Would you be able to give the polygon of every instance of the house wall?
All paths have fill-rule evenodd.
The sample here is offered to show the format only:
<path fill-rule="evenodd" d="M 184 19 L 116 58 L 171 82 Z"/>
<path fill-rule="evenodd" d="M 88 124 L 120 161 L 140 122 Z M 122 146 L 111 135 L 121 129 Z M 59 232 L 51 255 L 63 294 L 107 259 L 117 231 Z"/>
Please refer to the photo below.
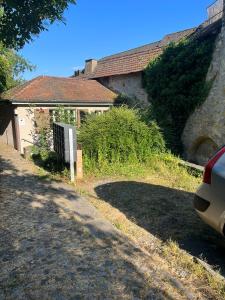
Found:
<path fill-rule="evenodd" d="M 225 144 L 225 27 L 224 23 L 221 32 L 217 39 L 212 62 L 207 75 L 207 80 L 213 80 L 213 84 L 210 92 L 206 100 L 191 116 L 188 120 L 185 127 L 182 138 L 185 149 L 185 155 L 187 159 L 198 163 L 204 165 L 208 160 L 219 148 Z"/>
<path fill-rule="evenodd" d="M 19 127 L 20 137 L 20 142 L 21 154 L 25 153 L 24 152 L 24 147 L 28 146 L 33 145 L 35 131 L 34 128 L 34 108 L 24 107 L 17 107 L 16 111 L 15 112 L 18 116 Z"/>
<path fill-rule="evenodd" d="M 8 104 L 1 104 L 0 107 L 0 142 L 14 147 L 14 136 L 13 127 L 14 113 L 14 107 Z"/>
<path fill-rule="evenodd" d="M 142 102 L 144 103 L 142 104 L 148 105 L 148 96 L 144 88 L 143 89 L 142 76 L 142 72 L 138 72 L 136 73 L 121 75 L 117 75 L 99 79 L 100 83 L 104 84 L 103 85 L 117 93 L 126 95 L 131 98 L 136 98 Z"/>
<path fill-rule="evenodd" d="M 57 109 L 57 107 L 47 107 L 42 106 L 28 107 L 21 106 L 17 108 L 15 112 L 18 116 L 19 122 L 20 140 L 21 150 L 21 154 L 24 154 L 24 148 L 28 146 L 34 145 L 35 141 L 36 134 L 35 133 L 35 110 L 40 109 L 44 110 L 45 112 L 51 110 Z M 92 107 L 89 106 L 85 107 L 86 106 L 78 107 L 67 107 L 66 105 L 65 109 L 78 110 L 86 111 L 90 113 L 97 111 L 101 111 L 102 112 L 106 111 L 111 107 L 107 106 L 97 107 L 98 106 Z"/>

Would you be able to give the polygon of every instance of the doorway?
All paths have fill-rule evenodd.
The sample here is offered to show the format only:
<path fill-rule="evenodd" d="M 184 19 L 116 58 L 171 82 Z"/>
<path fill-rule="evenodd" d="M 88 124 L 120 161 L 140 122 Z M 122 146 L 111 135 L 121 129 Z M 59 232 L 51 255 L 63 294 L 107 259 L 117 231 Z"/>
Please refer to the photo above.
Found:
<path fill-rule="evenodd" d="M 20 137 L 19 124 L 19 120 L 18 115 L 15 114 L 12 119 L 12 125 L 13 133 L 13 137 L 14 149 L 15 149 L 20 152 L 21 150 Z"/>

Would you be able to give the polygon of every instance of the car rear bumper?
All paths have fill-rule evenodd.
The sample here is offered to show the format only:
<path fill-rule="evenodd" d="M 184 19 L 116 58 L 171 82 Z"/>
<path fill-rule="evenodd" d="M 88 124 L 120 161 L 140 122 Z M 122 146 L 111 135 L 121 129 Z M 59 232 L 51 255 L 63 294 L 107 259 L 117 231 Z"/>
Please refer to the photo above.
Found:
<path fill-rule="evenodd" d="M 212 227 L 218 232 L 223 235 L 224 235 L 225 213 L 225 201 L 222 201 L 222 200 L 215 192 L 210 185 L 206 184 L 203 183 L 200 187 L 196 194 L 194 198 L 194 207 L 201 219 L 206 223 Z"/>
<path fill-rule="evenodd" d="M 202 198 L 197 195 L 195 195 L 193 203 L 194 204 L 194 208 L 198 211 L 200 212 L 204 212 L 209 208 L 210 204 L 210 202 Z"/>

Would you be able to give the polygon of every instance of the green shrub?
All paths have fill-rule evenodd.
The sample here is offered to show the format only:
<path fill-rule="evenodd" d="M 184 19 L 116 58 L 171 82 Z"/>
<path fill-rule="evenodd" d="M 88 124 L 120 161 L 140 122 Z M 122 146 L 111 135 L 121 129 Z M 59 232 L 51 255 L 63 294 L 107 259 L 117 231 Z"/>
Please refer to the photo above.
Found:
<path fill-rule="evenodd" d="M 115 106 L 127 106 L 128 108 L 135 109 L 144 110 L 148 108 L 149 107 L 149 103 L 148 102 L 143 100 L 144 99 L 139 99 L 135 97 L 130 97 L 124 94 L 120 94 L 116 99 L 115 102 Z"/>
<path fill-rule="evenodd" d="M 83 151 L 86 164 L 97 164 L 100 166 L 106 164 L 133 162 L 145 162 L 151 154 L 164 151 L 165 147 L 164 141 L 161 133 L 157 125 L 153 122 L 148 126 L 144 123 L 136 110 L 129 109 L 125 107 L 118 108 L 114 108 L 102 115 L 90 115 L 80 129 L 79 139 L 83 146 Z"/>
<path fill-rule="evenodd" d="M 177 44 L 170 44 L 159 57 L 149 64 L 145 71 L 144 79 L 144 83 L 151 105 L 151 110 L 150 117 L 154 117 L 162 130 L 168 147 L 175 153 L 182 153 L 182 149 L 181 136 L 186 122 L 188 118 L 200 104 L 204 102 L 210 89 L 211 83 L 206 81 L 206 76 L 212 57 L 216 35 L 211 34 L 201 39 L 186 39 Z"/>
<path fill-rule="evenodd" d="M 61 159 L 59 158 L 55 152 L 51 151 L 45 152 L 47 151 L 41 151 L 36 148 L 34 148 L 34 150 L 32 154 L 32 158 L 36 165 L 37 165 L 50 172 L 56 173 L 57 172 L 61 172 L 65 169 L 65 165 Z"/>
<path fill-rule="evenodd" d="M 43 123 L 42 120 L 41 125 L 38 129 L 38 134 L 35 135 L 35 144 L 32 150 L 32 158 L 36 164 L 48 171 L 53 173 L 58 172 L 63 172 L 65 173 L 67 169 L 66 169 L 65 165 L 62 160 L 58 157 L 57 153 L 56 153 L 51 150 L 52 146 L 52 130 L 48 123 Z M 73 114 L 69 110 L 69 112 L 62 106 L 58 106 L 55 111 L 56 122 L 61 122 L 67 124 L 75 125 L 75 119 Z"/>
<path fill-rule="evenodd" d="M 43 128 L 45 127 L 41 128 L 37 138 L 36 143 L 33 147 L 32 150 L 32 158 L 35 163 L 39 166 L 50 172 L 59 172 L 63 171 L 65 167 L 63 162 L 62 161 L 55 152 L 51 151 L 51 145 L 52 135 L 50 129 L 51 128 Z"/>

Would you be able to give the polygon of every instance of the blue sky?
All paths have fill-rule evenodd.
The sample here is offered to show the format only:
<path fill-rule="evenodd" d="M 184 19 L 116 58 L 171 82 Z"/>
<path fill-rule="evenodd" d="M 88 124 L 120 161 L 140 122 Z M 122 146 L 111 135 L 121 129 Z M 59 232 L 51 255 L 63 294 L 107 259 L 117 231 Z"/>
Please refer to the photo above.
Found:
<path fill-rule="evenodd" d="M 129 49 L 155 41 L 159 40 L 166 34 L 197 26 L 206 19 L 206 7 L 211 4 L 213 0 L 137 0 L 77 0 L 77 6 L 72 6 L 65 12 L 66 24 L 56 23 L 49 27 L 49 30 L 36 37 L 33 42 L 25 46 L 20 52 L 23 56 L 36 66 L 36 70 L 32 72 L 26 72 L 23 78 L 28 79 L 41 75 L 68 76 L 72 75 L 75 69 L 83 67 L 85 59 L 94 58 L 98 59 L 105 56 Z"/>

